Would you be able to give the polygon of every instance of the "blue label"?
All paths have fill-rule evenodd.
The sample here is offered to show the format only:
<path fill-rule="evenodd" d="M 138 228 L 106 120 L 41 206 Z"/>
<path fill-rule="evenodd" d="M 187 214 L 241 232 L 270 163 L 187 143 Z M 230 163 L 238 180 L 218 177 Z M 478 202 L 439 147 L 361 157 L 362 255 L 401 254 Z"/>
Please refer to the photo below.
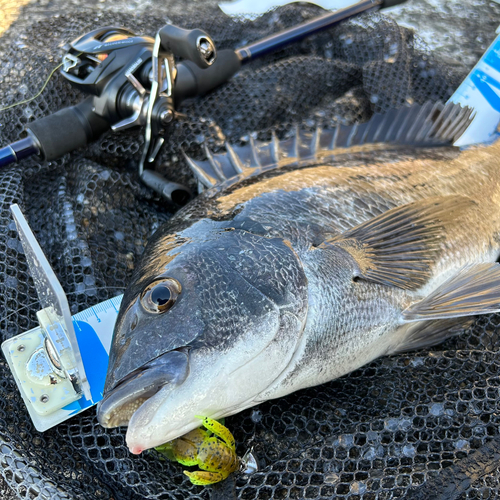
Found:
<path fill-rule="evenodd" d="M 84 396 L 78 400 L 64 407 L 64 410 L 68 410 L 76 413 L 102 399 L 108 363 L 108 355 L 97 334 L 93 328 L 87 322 L 77 321 L 75 332 L 80 349 L 82 360 L 86 370 L 86 374 L 91 388 L 92 401 L 88 401 Z"/>
<path fill-rule="evenodd" d="M 496 111 L 500 113 L 500 96 L 495 92 L 494 87 L 500 91 L 500 83 L 480 69 L 476 69 L 471 73 L 470 78 L 472 82 L 477 88 L 488 102 L 492 108 Z"/>
<path fill-rule="evenodd" d="M 498 43 L 489 49 L 484 58 L 484 61 L 490 66 L 498 71 L 500 71 L 500 43 Z"/>

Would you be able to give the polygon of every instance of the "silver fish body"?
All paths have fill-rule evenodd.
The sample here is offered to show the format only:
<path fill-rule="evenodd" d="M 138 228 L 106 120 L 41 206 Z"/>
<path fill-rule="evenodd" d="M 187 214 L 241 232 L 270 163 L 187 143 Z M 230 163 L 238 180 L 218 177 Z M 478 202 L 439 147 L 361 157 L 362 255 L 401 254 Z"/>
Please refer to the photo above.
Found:
<path fill-rule="evenodd" d="M 268 167 L 239 161 L 239 175 L 204 192 L 154 234 L 125 294 L 115 330 L 104 399 L 97 413 L 103 426 L 128 425 L 127 444 L 134 454 L 178 437 L 199 425 L 196 414 L 217 418 L 230 415 L 261 402 L 340 377 L 378 357 L 436 343 L 457 331 L 473 315 L 499 310 L 500 273 L 495 262 L 500 254 L 500 144 L 461 152 L 450 147 L 426 148 L 381 144 L 360 145 L 350 149 L 315 146 L 312 160 L 294 162 L 291 154 Z M 212 165 L 225 167 L 212 158 Z M 321 135 L 311 139 L 321 144 Z"/>

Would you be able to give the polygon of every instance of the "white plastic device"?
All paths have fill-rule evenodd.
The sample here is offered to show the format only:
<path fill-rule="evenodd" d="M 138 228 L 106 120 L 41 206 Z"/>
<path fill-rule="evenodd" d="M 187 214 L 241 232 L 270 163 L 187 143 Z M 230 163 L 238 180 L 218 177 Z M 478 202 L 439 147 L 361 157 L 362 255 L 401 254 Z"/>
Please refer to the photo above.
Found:
<path fill-rule="evenodd" d="M 108 300 L 71 317 L 66 295 L 18 206 L 14 204 L 11 209 L 42 309 L 37 314 L 40 326 L 3 342 L 2 349 L 35 426 L 41 432 L 97 403 L 102 397 L 113 330 L 122 296 Z"/>

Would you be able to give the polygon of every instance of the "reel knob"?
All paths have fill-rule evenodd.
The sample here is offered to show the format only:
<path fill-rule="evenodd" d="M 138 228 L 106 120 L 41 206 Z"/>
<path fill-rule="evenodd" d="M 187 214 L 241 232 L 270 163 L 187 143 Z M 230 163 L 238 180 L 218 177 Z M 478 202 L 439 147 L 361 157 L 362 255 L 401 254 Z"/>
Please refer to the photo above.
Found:
<path fill-rule="evenodd" d="M 170 24 L 163 27 L 159 32 L 162 48 L 165 52 L 173 54 L 193 62 L 200 68 L 205 69 L 212 65 L 215 61 L 217 56 L 214 42 L 207 33 L 200 29 L 187 30 Z"/>

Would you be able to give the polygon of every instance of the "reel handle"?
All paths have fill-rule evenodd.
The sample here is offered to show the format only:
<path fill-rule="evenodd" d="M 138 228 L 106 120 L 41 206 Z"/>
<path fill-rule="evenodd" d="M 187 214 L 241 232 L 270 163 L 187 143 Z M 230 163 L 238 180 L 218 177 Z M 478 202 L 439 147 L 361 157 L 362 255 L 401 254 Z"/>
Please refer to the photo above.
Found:
<path fill-rule="evenodd" d="M 216 51 L 214 43 L 207 33 L 200 29 L 195 29 L 189 30 L 178 27 L 171 24 L 168 24 L 159 31 L 162 49 L 166 52 L 176 55 L 193 62 L 200 68 L 205 69 L 212 65 L 216 59 Z"/>

